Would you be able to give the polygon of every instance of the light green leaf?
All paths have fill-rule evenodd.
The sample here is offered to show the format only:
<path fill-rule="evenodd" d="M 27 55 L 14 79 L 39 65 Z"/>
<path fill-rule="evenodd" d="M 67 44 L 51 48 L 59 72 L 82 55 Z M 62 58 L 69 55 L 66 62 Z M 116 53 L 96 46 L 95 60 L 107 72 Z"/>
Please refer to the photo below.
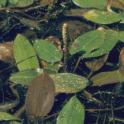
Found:
<path fill-rule="evenodd" d="M 98 29 L 100 30 L 97 30 L 91 31 L 80 36 L 75 40 L 71 47 L 70 52 L 72 54 L 74 54 L 81 51 L 85 52 L 82 57 L 84 58 L 88 58 L 101 56 L 107 53 L 109 53 L 116 44 L 118 41 L 118 33 L 116 31 L 112 30 Z"/>
<path fill-rule="evenodd" d="M 93 8 L 104 9 L 105 8 L 107 4 L 107 0 L 73 0 L 74 4 L 75 4 L 80 7 L 85 8 Z"/>
<path fill-rule="evenodd" d="M 39 57 L 44 60 L 50 63 L 54 63 L 60 61 L 62 57 L 62 52 L 57 49 L 57 47 L 55 47 L 55 45 L 45 40 L 37 40 L 34 44 L 34 46 Z"/>
<path fill-rule="evenodd" d="M 7 5 L 7 0 L 0 0 L 0 7 L 5 7 L 6 3 Z"/>
<path fill-rule="evenodd" d="M 56 92 L 59 93 L 74 93 L 78 92 L 83 89 L 87 87 L 89 83 L 89 81 L 85 78 L 81 76 L 70 73 L 60 73 L 56 74 L 52 74 L 50 75 L 52 78 L 55 84 Z"/>
<path fill-rule="evenodd" d="M 30 5 L 33 4 L 34 1 L 32 0 L 9 0 L 9 4 L 11 4 L 8 6 L 21 7 L 25 7 Z"/>
<path fill-rule="evenodd" d="M 10 114 L 6 112 L 0 112 L 0 121 L 11 121 L 18 120 L 19 122 L 19 119 L 13 115 Z"/>
<path fill-rule="evenodd" d="M 10 124 L 23 124 L 21 122 L 17 121 L 10 121 Z"/>
<path fill-rule="evenodd" d="M 50 77 L 53 79 L 56 91 L 56 93 L 74 93 L 78 92 L 83 89 L 87 87 L 89 85 L 89 81 L 85 78 L 81 76 L 70 73 L 57 73 L 59 74 L 55 73 L 57 74 L 50 74 Z M 38 72 L 34 70 L 30 71 L 32 70 L 27 70 L 25 71 L 24 71 L 13 74 L 12 75 L 10 78 L 10 80 L 14 82 L 15 83 L 23 85 L 29 85 L 33 78 L 34 78 L 42 73 L 42 71 L 38 73 Z"/>
<path fill-rule="evenodd" d="M 119 33 L 118 37 L 120 41 L 124 42 L 124 31 L 119 31 L 121 32 L 117 32 Z"/>
<path fill-rule="evenodd" d="M 81 104 L 79 100 L 78 100 L 75 96 L 71 98 L 65 105 L 60 112 L 58 117 L 57 120 L 57 124 L 84 124 L 85 113 L 85 109 L 83 104 Z"/>
<path fill-rule="evenodd" d="M 117 22 L 121 20 L 122 18 L 120 14 L 113 12 L 107 11 L 93 10 L 89 10 L 89 11 L 83 14 L 84 18 L 86 18 L 86 19 L 91 21 L 95 23 L 102 24 L 109 24 Z"/>
<path fill-rule="evenodd" d="M 39 65 L 37 57 L 35 51 L 33 47 L 27 39 L 23 36 L 19 34 L 18 34 L 15 40 L 14 41 L 14 56 L 18 67 L 20 71 L 24 70 L 29 69 L 39 68 Z"/>
<path fill-rule="evenodd" d="M 37 69 L 39 70 L 26 70 L 15 73 L 11 75 L 10 80 L 15 83 L 18 84 L 25 85 L 29 85 L 29 84 L 32 80 L 34 78 L 44 72 L 43 71 L 42 69 Z"/>
<path fill-rule="evenodd" d="M 121 82 L 124 82 L 124 78 L 118 70 L 114 70 L 116 71 L 102 72 L 97 74 L 92 77 L 91 80 L 93 82 L 93 86 L 100 86 L 110 84 Z"/>

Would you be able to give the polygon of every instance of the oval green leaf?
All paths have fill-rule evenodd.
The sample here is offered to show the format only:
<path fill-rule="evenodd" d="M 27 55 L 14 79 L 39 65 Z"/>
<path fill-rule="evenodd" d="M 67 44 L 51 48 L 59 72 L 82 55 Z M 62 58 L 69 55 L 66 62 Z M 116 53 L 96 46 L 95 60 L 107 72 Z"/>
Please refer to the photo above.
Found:
<path fill-rule="evenodd" d="M 15 73 L 12 74 L 10 78 L 11 81 L 17 84 L 25 85 L 29 85 L 29 84 L 33 78 L 34 78 L 44 72 L 43 71 L 42 69 L 37 69 L 35 70 L 26 70 Z"/>
<path fill-rule="evenodd" d="M 16 116 L 9 114 L 11 113 L 4 112 L 0 112 L 0 121 L 15 121 L 15 120 L 19 121 L 19 118 L 15 117 Z"/>
<path fill-rule="evenodd" d="M 54 82 L 57 94 L 58 93 L 74 93 L 78 92 L 83 89 L 87 87 L 89 83 L 89 81 L 84 77 L 70 73 L 60 73 L 56 74 L 52 74 L 50 75 Z"/>
<path fill-rule="evenodd" d="M 107 4 L 107 0 L 73 0 L 73 3 L 80 7 L 85 8 L 93 8 L 104 9 L 105 8 Z"/>
<path fill-rule="evenodd" d="M 94 10 L 90 10 L 82 15 L 84 16 L 82 17 L 86 18 L 86 19 L 91 21 L 95 23 L 102 24 L 109 24 L 117 22 L 121 20 L 122 18 L 120 14 L 114 12 L 106 11 Z"/>
<path fill-rule="evenodd" d="M 15 40 L 14 41 L 14 55 L 17 65 L 17 66 L 21 72 L 23 70 L 32 69 L 39 68 L 39 65 L 37 57 L 35 51 L 33 47 L 27 39 L 22 35 L 18 34 Z"/>
<path fill-rule="evenodd" d="M 37 53 L 40 58 L 41 59 L 42 59 L 50 63 L 54 63 L 60 61 L 62 57 L 62 52 L 58 50 L 56 46 L 52 43 L 45 40 L 37 40 L 34 44 L 35 49 Z"/>
<path fill-rule="evenodd" d="M 60 112 L 58 117 L 57 120 L 57 124 L 84 124 L 85 113 L 85 109 L 83 104 L 81 104 L 79 100 L 78 100 L 75 96 L 71 98 L 65 105 Z"/>
<path fill-rule="evenodd" d="M 70 52 L 72 54 L 74 54 L 81 51 L 85 52 L 82 57 L 84 58 L 88 58 L 101 56 L 105 54 L 109 53 L 116 44 L 118 41 L 118 33 L 116 31 L 112 30 L 107 30 L 103 29 L 101 30 L 97 30 L 91 31 L 80 36 L 75 40 L 71 47 Z"/>

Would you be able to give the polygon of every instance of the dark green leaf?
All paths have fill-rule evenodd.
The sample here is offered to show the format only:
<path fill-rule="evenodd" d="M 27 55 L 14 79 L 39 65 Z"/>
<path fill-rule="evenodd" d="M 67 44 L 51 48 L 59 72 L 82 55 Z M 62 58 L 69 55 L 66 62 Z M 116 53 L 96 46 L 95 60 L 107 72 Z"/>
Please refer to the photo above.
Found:
<path fill-rule="evenodd" d="M 71 98 L 65 105 L 60 112 L 58 117 L 57 120 L 57 124 L 84 124 L 85 113 L 85 109 L 83 104 L 81 104 L 79 100 L 78 100 L 75 96 Z"/>

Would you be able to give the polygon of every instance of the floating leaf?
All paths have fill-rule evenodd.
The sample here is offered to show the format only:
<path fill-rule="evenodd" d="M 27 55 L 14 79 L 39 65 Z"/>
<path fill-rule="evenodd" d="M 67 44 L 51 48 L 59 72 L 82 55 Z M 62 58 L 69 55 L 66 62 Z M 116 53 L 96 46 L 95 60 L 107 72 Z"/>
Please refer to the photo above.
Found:
<path fill-rule="evenodd" d="M 113 12 L 107 11 L 93 10 L 89 10 L 89 11 L 83 14 L 83 15 L 86 19 L 99 24 L 109 24 L 114 23 L 120 21 L 122 17 L 121 16 L 120 14 Z"/>
<path fill-rule="evenodd" d="M 101 56 L 107 53 L 109 53 L 116 44 L 118 41 L 118 33 L 116 31 L 112 30 L 98 29 L 100 30 L 96 30 L 88 32 L 78 37 L 74 42 L 71 47 L 70 52 L 72 54 L 74 54 L 78 52 L 83 51 L 85 52 L 83 56 L 83 58 L 88 58 Z"/>
<path fill-rule="evenodd" d="M 78 100 L 75 96 L 71 98 L 65 105 L 60 112 L 58 117 L 57 120 L 57 124 L 84 124 L 85 113 L 85 109 L 83 104 L 81 104 L 79 100 Z"/>
<path fill-rule="evenodd" d="M 121 82 L 124 82 L 124 78 L 118 70 L 114 71 L 106 72 L 102 72 L 95 75 L 91 78 L 92 83 L 93 81 L 93 86 L 100 86 L 110 84 Z"/>
<path fill-rule="evenodd" d="M 33 78 L 34 78 L 44 72 L 43 71 L 42 69 L 38 69 L 36 70 L 26 70 L 15 73 L 12 74 L 10 78 L 11 81 L 17 84 L 25 85 L 29 85 L 29 84 Z"/>
<path fill-rule="evenodd" d="M 19 122 L 19 119 L 13 115 L 10 114 L 6 112 L 0 112 L 0 121 L 11 121 L 18 120 Z"/>
<path fill-rule="evenodd" d="M 54 81 L 55 86 L 57 94 L 58 93 L 74 93 L 78 92 L 83 89 L 87 87 L 88 85 L 89 84 L 87 79 L 81 76 L 76 75 L 71 73 L 60 73 L 56 74 L 52 74 L 50 75 L 51 77 Z"/>
<path fill-rule="evenodd" d="M 34 46 L 39 57 L 44 60 L 50 63 L 54 63 L 60 61 L 62 57 L 62 52 L 58 50 L 56 46 L 53 44 L 45 40 L 39 40 L 37 41 L 36 39 L 36 43 L 35 41 Z"/>
<path fill-rule="evenodd" d="M 124 42 L 124 31 L 119 31 L 118 34 L 119 32 L 118 39 L 123 42 Z"/>
<path fill-rule="evenodd" d="M 50 78 L 48 74 L 44 73 L 40 75 L 32 80 L 31 84 L 29 85 L 26 97 L 25 105 L 26 111 L 29 117 L 32 118 L 42 117 L 47 115 L 50 111 L 52 107 L 54 102 L 55 90 L 54 83 L 52 79 L 53 78 Z"/>
<path fill-rule="evenodd" d="M 78 6 L 84 8 L 95 8 L 104 9 L 106 7 L 107 3 L 107 1 L 105 0 L 73 0 L 74 3 Z"/>
<path fill-rule="evenodd" d="M 11 121 L 10 124 L 23 124 L 21 122 L 17 121 Z"/>
<path fill-rule="evenodd" d="M 9 4 L 11 4 L 9 6 L 21 7 L 25 7 L 30 5 L 33 4 L 34 1 L 32 0 L 20 0 L 22 1 L 18 0 L 9 0 Z M 4 1 L 5 0 L 3 0 L 3 1 Z"/>
<path fill-rule="evenodd" d="M 104 55 L 104 56 L 98 58 L 94 58 L 90 60 L 87 60 L 85 63 L 88 68 L 93 71 L 98 71 L 101 67 L 102 69 L 102 67 L 105 63 L 107 61 L 108 55 Z"/>
<path fill-rule="evenodd" d="M 5 7 L 6 3 L 7 5 L 7 0 L 0 0 L 0 7 Z"/>
<path fill-rule="evenodd" d="M 38 60 L 35 52 L 33 47 L 27 39 L 23 36 L 19 34 L 18 34 L 15 40 L 14 41 L 14 56 L 18 67 L 20 71 L 28 69 L 32 69 L 40 67 L 39 66 Z"/>

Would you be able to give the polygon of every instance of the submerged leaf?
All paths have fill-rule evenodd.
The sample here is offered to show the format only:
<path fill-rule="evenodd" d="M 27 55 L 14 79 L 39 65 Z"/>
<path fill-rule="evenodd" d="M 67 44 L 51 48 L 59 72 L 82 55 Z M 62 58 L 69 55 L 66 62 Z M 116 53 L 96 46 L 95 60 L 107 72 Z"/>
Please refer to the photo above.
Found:
<path fill-rule="evenodd" d="M 14 41 L 14 56 L 17 64 L 17 68 L 18 67 L 20 71 L 28 69 L 32 69 L 39 68 L 39 64 L 35 51 L 33 47 L 27 39 L 23 36 L 19 34 L 18 34 L 15 40 Z"/>
<path fill-rule="evenodd" d="M 54 81 L 55 86 L 57 94 L 58 93 L 74 93 L 79 92 L 79 91 L 84 89 L 85 88 L 89 85 L 89 83 L 87 79 L 81 76 L 70 73 L 61 73 L 57 74 L 52 74 L 50 75 L 51 77 Z"/>
<path fill-rule="evenodd" d="M 99 24 L 109 24 L 114 23 L 120 21 L 122 17 L 121 16 L 120 14 L 113 12 L 107 11 L 93 10 L 89 10 L 89 11 L 83 14 L 83 15 L 86 19 Z"/>
<path fill-rule="evenodd" d="M 85 113 L 85 109 L 83 104 L 81 104 L 79 100 L 78 100 L 75 96 L 71 98 L 65 105 L 60 112 L 58 117 L 57 120 L 57 124 L 84 124 Z"/>
<path fill-rule="evenodd" d="M 108 55 L 104 55 L 104 56 L 98 58 L 90 59 L 92 60 L 87 60 L 85 63 L 88 68 L 92 71 L 97 71 L 102 68 L 102 67 L 105 63 L 107 61 Z"/>
<path fill-rule="evenodd" d="M 50 78 L 48 74 L 44 73 L 43 73 L 32 80 L 30 85 L 29 85 L 26 97 L 25 105 L 26 111 L 29 117 L 32 118 L 44 117 L 45 116 L 49 113 L 52 107 L 54 102 L 55 90 L 54 83 L 52 79 Z"/>

